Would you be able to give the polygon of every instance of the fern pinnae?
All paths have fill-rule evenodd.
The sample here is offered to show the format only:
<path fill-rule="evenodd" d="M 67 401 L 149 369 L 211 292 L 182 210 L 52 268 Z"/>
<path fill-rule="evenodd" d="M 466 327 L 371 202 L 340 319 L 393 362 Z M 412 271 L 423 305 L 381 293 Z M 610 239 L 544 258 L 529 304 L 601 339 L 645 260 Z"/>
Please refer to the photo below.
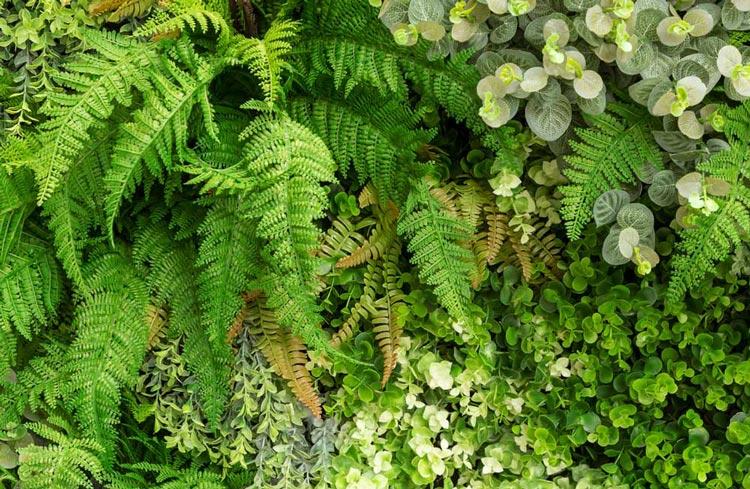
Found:
<path fill-rule="evenodd" d="M 653 120 L 642 110 L 619 104 L 608 104 L 610 112 L 590 117 L 591 127 L 575 130 L 581 141 L 570 141 L 574 153 L 565 158 L 570 167 L 563 172 L 570 180 L 570 184 L 561 188 L 564 197 L 561 215 L 565 221 L 569 239 L 580 239 L 584 226 L 591 220 L 594 201 L 604 192 L 625 183 L 634 183 L 641 168 L 648 164 L 658 168 L 662 167 L 661 154 L 651 134 Z"/>
<path fill-rule="evenodd" d="M 116 104 L 130 105 L 132 99 L 131 90 L 134 86 L 143 91 L 149 87 L 148 75 L 158 68 L 161 59 L 155 47 L 110 33 L 106 34 L 87 31 L 84 36 L 88 44 L 99 53 L 100 57 L 81 55 L 78 61 L 67 63 L 66 70 L 53 74 L 62 84 L 75 90 L 75 94 L 55 93 L 49 94 L 42 111 L 49 116 L 48 120 L 38 126 L 40 149 L 34 167 L 39 188 L 37 201 L 40 205 L 51 196 L 57 187 L 61 178 L 90 141 L 90 130 L 100 122 L 110 117 Z"/>
<path fill-rule="evenodd" d="M 194 61 L 195 75 L 186 73 L 173 62 L 167 62 L 171 77 L 157 73 L 153 79 L 155 93 L 147 95 L 144 107 L 135 113 L 133 122 L 125 124 L 115 146 L 111 167 L 105 178 L 105 183 L 109 192 L 105 204 L 107 216 L 107 228 L 111 242 L 114 243 L 114 222 L 119 212 L 121 201 L 133 193 L 143 174 L 142 162 L 153 175 L 161 175 L 163 168 L 171 168 L 175 157 L 184 161 L 187 157 L 188 121 L 194 108 L 206 95 L 208 87 L 221 66 L 206 64 L 199 60 Z M 218 133 L 211 109 L 203 106 L 204 120 L 209 134 Z"/>

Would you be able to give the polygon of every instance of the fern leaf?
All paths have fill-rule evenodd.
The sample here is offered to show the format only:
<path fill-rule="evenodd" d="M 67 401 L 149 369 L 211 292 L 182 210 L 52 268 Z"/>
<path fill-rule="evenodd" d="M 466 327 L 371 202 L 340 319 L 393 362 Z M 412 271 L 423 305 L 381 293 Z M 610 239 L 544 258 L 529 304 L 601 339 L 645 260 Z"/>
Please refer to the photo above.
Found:
<path fill-rule="evenodd" d="M 278 324 L 273 312 L 267 307 L 265 298 L 261 297 L 248 307 L 248 319 L 251 325 L 251 333 L 260 337 L 259 345 L 265 357 L 280 377 L 287 381 L 290 388 L 299 401 L 307 407 L 319 419 L 322 415 L 322 408 L 320 399 L 315 390 L 313 380 L 306 366 L 308 359 L 305 348 L 300 339 L 290 333 Z"/>
<path fill-rule="evenodd" d="M 148 331 L 146 316 L 149 300 L 146 286 L 133 269 L 132 265 L 120 255 L 110 254 L 101 256 L 90 263 L 87 271 L 90 278 L 90 284 L 95 293 L 76 309 L 74 324 L 77 336 L 67 353 L 68 364 L 66 370 L 70 376 L 69 390 L 77 419 L 86 435 L 103 447 L 104 453 L 102 460 L 106 467 L 112 467 L 115 435 L 114 428 L 119 420 L 120 410 L 120 390 L 135 383 L 137 379 L 137 373 L 147 349 Z"/>
<path fill-rule="evenodd" d="M 434 291 L 440 302 L 454 319 L 459 321 L 467 319 L 466 311 L 471 297 L 471 284 L 470 277 L 472 254 L 459 243 L 470 241 L 473 230 L 468 224 L 448 213 L 432 195 L 426 182 L 419 182 L 413 189 L 407 201 L 406 210 L 402 215 L 398 224 L 398 232 L 408 240 L 408 248 L 412 255 L 412 261 L 419 269 L 419 277 L 425 283 L 434 287 Z"/>
<path fill-rule="evenodd" d="M 63 176 L 91 141 L 90 129 L 110 117 L 117 103 L 128 106 L 132 99 L 131 87 L 136 87 L 141 91 L 146 91 L 149 85 L 148 77 L 162 61 L 154 45 L 139 43 L 133 39 L 111 33 L 85 31 L 84 38 L 87 46 L 95 50 L 99 56 L 83 54 L 76 60 L 65 64 L 66 71 L 53 73 L 53 77 L 61 84 L 73 90 L 73 93 L 49 93 L 42 112 L 50 118 L 38 126 L 39 151 L 34 166 L 38 188 L 38 203 L 43 203 L 53 194 Z"/>
<path fill-rule="evenodd" d="M 258 220 L 257 236 L 265 241 L 264 252 L 269 263 L 282 274 L 288 273 L 296 275 L 304 282 L 313 281 L 317 267 L 317 258 L 313 255 L 319 244 L 320 231 L 313 221 L 322 217 L 328 202 L 323 183 L 335 181 L 334 172 L 336 166 L 326 145 L 307 128 L 289 119 L 262 116 L 255 119 L 242 134 L 246 142 L 244 155 L 249 177 L 257 179 L 258 183 L 245 211 L 247 216 Z"/>
<path fill-rule="evenodd" d="M 158 10 L 151 15 L 149 19 L 137 28 L 134 35 L 156 39 L 168 37 L 185 30 L 196 31 L 207 33 L 212 30 L 220 34 L 228 31 L 229 27 L 221 14 L 206 8 L 202 0 L 172 0 L 165 3 L 164 8 Z"/>
<path fill-rule="evenodd" d="M 258 78 L 265 101 L 272 110 L 281 93 L 281 83 L 280 78 L 283 70 L 289 67 L 285 59 L 292 50 L 292 43 L 297 35 L 300 25 L 296 22 L 285 20 L 281 20 L 272 23 L 264 35 L 263 39 L 255 38 L 246 38 L 242 36 L 235 36 L 230 40 L 226 55 L 230 64 L 241 65 L 245 66 Z"/>
<path fill-rule="evenodd" d="M 202 106 L 205 125 L 213 135 L 218 132 L 212 117 L 213 113 L 208 102 L 208 86 L 218 72 L 218 66 L 207 64 L 195 56 L 192 62 L 195 73 L 185 72 L 173 62 L 167 61 L 171 77 L 158 73 L 153 76 L 154 90 L 147 95 L 143 108 L 135 113 L 133 122 L 123 125 L 121 133 L 115 146 L 111 167 L 105 178 L 108 194 L 105 204 L 110 241 L 114 242 L 113 226 L 123 199 L 131 196 L 142 177 L 143 163 L 154 176 L 162 175 L 163 168 L 171 169 L 175 157 L 184 162 L 187 157 L 188 122 L 195 106 Z"/>
<path fill-rule="evenodd" d="M 384 358 L 384 366 L 381 384 L 384 388 L 397 365 L 399 341 L 402 334 L 403 324 L 399 317 L 398 309 L 404 306 L 405 295 L 396 285 L 401 275 L 397 265 L 401 247 L 399 243 L 395 243 L 386 257 L 383 268 L 385 295 L 377 300 L 373 305 L 372 321 L 375 338 Z"/>
<path fill-rule="evenodd" d="M 661 154 L 651 134 L 653 119 L 643 110 L 619 104 L 608 104 L 611 112 L 591 117 L 591 127 L 575 130 L 580 140 L 570 142 L 574 154 L 566 157 L 569 168 L 563 171 L 572 183 L 561 188 L 564 197 L 561 214 L 565 221 L 568 235 L 571 240 L 579 239 L 586 224 L 590 221 L 593 210 L 593 204 L 597 197 L 608 190 L 619 187 L 622 183 L 635 183 L 638 172 L 645 166 L 650 164 L 657 168 L 662 167 Z"/>

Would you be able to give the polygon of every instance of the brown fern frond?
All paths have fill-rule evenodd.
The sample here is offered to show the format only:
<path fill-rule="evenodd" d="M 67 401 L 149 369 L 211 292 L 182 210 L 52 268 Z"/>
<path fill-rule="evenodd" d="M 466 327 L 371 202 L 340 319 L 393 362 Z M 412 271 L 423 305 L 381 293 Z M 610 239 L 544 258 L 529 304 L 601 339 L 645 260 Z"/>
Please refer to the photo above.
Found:
<path fill-rule="evenodd" d="M 151 303 L 147 308 L 146 315 L 147 313 L 147 323 L 149 327 L 148 336 L 148 349 L 151 350 L 159 341 L 163 335 L 168 322 L 167 312 L 162 308 Z"/>
<path fill-rule="evenodd" d="M 492 193 L 479 182 L 472 179 L 468 179 L 461 185 L 457 187 L 457 193 L 456 204 L 458 208 L 460 216 L 473 227 L 480 226 L 485 208 L 495 199 Z"/>
<path fill-rule="evenodd" d="M 514 232 L 509 235 L 509 242 L 514 254 L 510 256 L 511 260 L 508 261 L 517 263 L 521 269 L 523 277 L 526 281 L 530 280 L 533 274 L 533 269 L 532 256 L 529 248 L 526 243 L 522 243 L 522 234 L 520 233 Z"/>
<path fill-rule="evenodd" d="M 551 277 L 561 278 L 561 270 L 557 267 L 562 251 L 562 242 L 547 228 L 538 221 L 533 223 L 535 230 L 529 237 L 527 247 L 536 260 L 544 264 L 545 268 L 545 274 Z"/>
<path fill-rule="evenodd" d="M 472 250 L 474 258 L 474 264 L 471 276 L 472 286 L 475 290 L 479 288 L 485 277 L 485 273 L 487 269 L 487 265 L 490 261 L 488 258 L 489 251 L 488 242 L 488 233 L 485 231 L 476 232 L 472 246 Z"/>
<path fill-rule="evenodd" d="M 385 387 L 397 364 L 399 342 L 403 331 L 402 324 L 398 317 L 398 307 L 404 304 L 405 295 L 396 284 L 400 274 L 398 267 L 398 258 L 400 254 L 400 244 L 396 243 L 389 251 L 383 271 L 385 295 L 373 303 L 372 320 L 373 330 L 376 340 L 384 358 L 384 366 L 381 386 Z"/>
<path fill-rule="evenodd" d="M 360 192 L 358 197 L 359 207 L 363 209 L 366 207 L 373 205 L 378 205 L 379 201 L 374 185 L 368 183 Z"/>
<path fill-rule="evenodd" d="M 457 194 L 451 186 L 447 186 L 443 187 L 434 187 L 430 188 L 430 193 L 441 205 L 445 210 L 454 216 L 459 216 L 459 210 L 456 204 L 455 199 L 457 198 Z"/>
<path fill-rule="evenodd" d="M 332 224 L 325 234 L 320 248 L 317 255 L 324 257 L 337 259 L 350 254 L 362 245 L 366 240 L 364 236 L 359 231 L 372 225 L 376 222 L 370 218 L 361 220 L 355 224 L 347 219 L 341 218 L 337 218 Z"/>
<path fill-rule="evenodd" d="M 107 22 L 119 22 L 128 17 L 137 17 L 142 15 L 148 11 L 156 2 L 153 0 L 100 0 L 90 5 L 89 9 L 89 13 L 94 16 L 98 16 L 109 13 L 110 14 L 107 18 Z"/>
<path fill-rule="evenodd" d="M 301 340 L 279 325 L 273 312 L 266 307 L 266 301 L 264 297 L 260 297 L 248 307 L 248 314 L 247 318 L 251 326 L 251 333 L 259 337 L 259 345 L 264 356 L 278 375 L 287 381 L 290 389 L 301 403 L 307 407 L 319 419 L 322 415 L 322 408 L 320 399 L 315 389 L 312 377 L 306 366 L 308 359 L 307 351 Z"/>
<path fill-rule="evenodd" d="M 344 269 L 358 266 L 367 262 L 376 260 L 381 257 L 396 237 L 396 228 L 393 222 L 388 219 L 379 219 L 371 233 L 370 237 L 360 246 L 348 255 L 340 259 L 336 264 L 336 269 Z"/>
<path fill-rule="evenodd" d="M 363 278 L 364 289 L 362 294 L 357 301 L 350 309 L 350 315 L 333 336 L 331 342 L 334 347 L 338 347 L 342 344 L 350 340 L 359 326 L 360 321 L 369 317 L 376 295 L 376 290 L 381 287 L 383 276 L 379 271 L 375 262 L 369 262 Z"/>
<path fill-rule="evenodd" d="M 508 219 L 507 214 L 500 213 L 494 204 L 485 207 L 485 220 L 487 224 L 487 263 L 494 263 L 501 249 L 509 234 Z"/>

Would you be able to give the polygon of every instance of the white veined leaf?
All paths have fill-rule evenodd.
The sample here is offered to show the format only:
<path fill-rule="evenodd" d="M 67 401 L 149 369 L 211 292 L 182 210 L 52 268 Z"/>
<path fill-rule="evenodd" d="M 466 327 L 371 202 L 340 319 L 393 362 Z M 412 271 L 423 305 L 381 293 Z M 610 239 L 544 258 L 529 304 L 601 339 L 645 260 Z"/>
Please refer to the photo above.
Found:
<path fill-rule="evenodd" d="M 411 0 L 408 10 L 408 16 L 409 20 L 413 25 L 423 21 L 439 22 L 442 21 L 445 14 L 445 8 L 443 2 L 431 0 Z"/>
<path fill-rule="evenodd" d="M 408 18 L 409 0 L 390 0 L 383 3 L 380 10 L 379 17 L 383 24 L 390 29 L 395 25 L 406 22 Z"/>
<path fill-rule="evenodd" d="M 633 84 L 628 87 L 628 93 L 633 100 L 639 104 L 647 106 L 650 95 L 655 87 L 660 83 L 669 86 L 669 81 L 663 78 L 650 78 L 641 80 Z"/>
<path fill-rule="evenodd" d="M 656 41 L 658 38 L 656 30 L 659 23 L 668 15 L 663 11 L 656 9 L 647 9 L 639 11 L 636 20 L 634 32 L 639 38 L 650 41 Z"/>
<path fill-rule="evenodd" d="M 492 31 L 490 35 L 490 40 L 492 43 L 499 44 L 505 43 L 511 40 L 517 32 L 518 26 L 518 21 L 516 17 L 512 16 L 503 16 L 499 18 L 499 23 Z"/>
<path fill-rule="evenodd" d="M 678 119 L 678 127 L 682 133 L 691 139 L 698 140 L 703 137 L 705 130 L 703 125 L 697 118 L 696 114 L 692 111 L 689 110 L 684 112 Z"/>
<path fill-rule="evenodd" d="M 579 109 L 584 113 L 591 115 L 600 115 L 606 110 L 606 89 L 602 89 L 597 96 L 591 99 L 586 99 L 576 94 L 576 103 Z"/>
<path fill-rule="evenodd" d="M 640 236 L 644 236 L 653 231 L 654 221 L 654 217 L 649 208 L 642 204 L 638 203 L 631 203 L 622 207 L 617 214 L 617 224 L 624 228 L 632 228 L 636 230 Z"/>
<path fill-rule="evenodd" d="M 731 1 L 725 1 L 723 4 L 721 14 L 721 21 L 724 28 L 728 30 L 748 30 L 750 27 L 750 12 L 745 12 L 738 10 L 734 3 Z"/>
<path fill-rule="evenodd" d="M 706 189 L 707 193 L 714 196 L 724 197 L 728 195 L 731 190 L 731 185 L 727 182 L 721 179 L 713 177 L 708 177 L 705 179 Z"/>
<path fill-rule="evenodd" d="M 674 203 L 676 199 L 677 191 L 675 186 L 676 178 L 672 170 L 662 170 L 654 175 L 653 181 L 648 190 L 649 198 L 656 204 L 662 206 L 668 206 Z"/>
<path fill-rule="evenodd" d="M 621 208 L 630 203 L 630 197 L 628 193 L 620 189 L 614 189 L 601 194 L 595 201 L 593 209 L 593 216 L 597 227 L 615 222 L 617 215 Z"/>
<path fill-rule="evenodd" d="M 602 256 L 605 262 L 614 266 L 619 266 L 628 263 L 629 259 L 623 256 L 619 248 L 619 230 L 616 232 L 611 232 L 605 239 L 602 246 Z"/>
<path fill-rule="evenodd" d="M 683 198 L 687 199 L 693 196 L 701 193 L 703 179 L 701 174 L 697 172 L 691 172 L 680 178 L 676 183 L 676 189 Z"/>
<path fill-rule="evenodd" d="M 619 232 L 618 239 L 618 248 L 622 256 L 629 259 L 633 256 L 633 249 L 640 243 L 640 237 L 638 231 L 632 227 L 626 227 Z"/>
<path fill-rule="evenodd" d="M 432 42 L 438 41 L 443 38 L 446 34 L 445 27 L 441 24 L 437 22 L 431 21 L 422 21 L 418 23 L 417 22 L 416 27 L 418 31 L 422 36 L 425 39 Z"/>
<path fill-rule="evenodd" d="M 572 108 L 570 103 L 567 98 L 561 95 L 551 96 L 546 96 L 537 92 L 531 96 L 527 105 L 525 112 L 527 123 L 532 131 L 538 136 L 546 141 L 552 141 L 557 139 L 565 133 L 569 126 L 572 119 Z"/>

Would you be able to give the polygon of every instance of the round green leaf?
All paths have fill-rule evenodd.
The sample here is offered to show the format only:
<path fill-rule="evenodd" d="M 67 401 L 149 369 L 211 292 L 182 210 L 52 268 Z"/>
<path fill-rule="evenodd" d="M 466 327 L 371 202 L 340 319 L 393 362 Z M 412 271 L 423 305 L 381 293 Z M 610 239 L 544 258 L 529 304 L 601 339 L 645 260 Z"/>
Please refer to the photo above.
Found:
<path fill-rule="evenodd" d="M 606 192 L 599 196 L 594 203 L 593 214 L 594 219 L 597 226 L 601 226 L 615 222 L 617 215 L 621 208 L 630 203 L 630 198 L 628 193 L 619 189 L 615 189 Z"/>
<path fill-rule="evenodd" d="M 633 250 L 639 243 L 640 239 L 638 231 L 632 227 L 626 227 L 618 234 L 618 248 L 621 255 L 629 260 L 633 255 Z"/>
<path fill-rule="evenodd" d="M 676 199 L 677 191 L 675 186 L 676 180 L 674 173 L 670 170 L 664 170 L 657 173 L 654 177 L 653 182 L 649 188 L 648 191 L 649 198 L 656 204 L 662 206 L 668 206 L 674 203 Z"/>
<path fill-rule="evenodd" d="M 431 0 L 411 0 L 408 10 L 408 16 L 410 23 L 415 24 L 425 21 L 436 22 L 441 22 L 445 14 L 445 8 L 443 2 Z"/>
<path fill-rule="evenodd" d="M 636 230 L 639 236 L 645 236 L 653 230 L 654 222 L 654 217 L 652 212 L 645 205 L 638 203 L 626 204 L 618 213 L 617 218 L 617 223 L 624 228 L 632 228 Z"/>
<path fill-rule="evenodd" d="M 528 126 L 535 134 L 546 141 L 554 141 L 564 134 L 570 124 L 572 117 L 572 108 L 570 103 L 567 98 L 561 95 L 553 96 L 549 96 L 539 93 L 535 93 L 530 97 L 529 102 L 526 107 L 525 113 Z"/>
<path fill-rule="evenodd" d="M 606 263 L 615 266 L 622 265 L 629 262 L 629 258 L 623 256 L 619 249 L 619 232 L 617 233 L 610 232 L 610 233 L 605 239 L 602 246 L 602 256 Z"/>

